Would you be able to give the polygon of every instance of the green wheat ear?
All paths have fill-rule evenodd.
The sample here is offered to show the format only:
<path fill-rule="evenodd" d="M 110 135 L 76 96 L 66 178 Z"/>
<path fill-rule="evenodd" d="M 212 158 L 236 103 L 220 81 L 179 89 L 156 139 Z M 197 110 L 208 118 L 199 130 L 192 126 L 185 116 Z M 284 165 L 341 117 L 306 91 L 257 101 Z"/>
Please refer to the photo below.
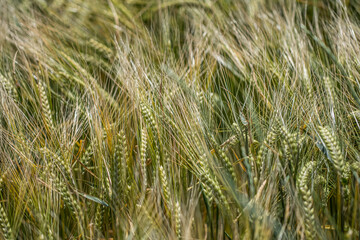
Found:
<path fill-rule="evenodd" d="M 324 83 L 328 98 L 329 98 L 329 101 L 330 107 L 334 107 L 335 101 L 335 94 L 334 87 L 329 77 L 325 77 L 324 79 Z"/>
<path fill-rule="evenodd" d="M 319 126 L 319 132 L 322 139 L 329 153 L 331 159 L 334 165 L 334 166 L 340 177 L 344 178 L 343 174 L 346 170 L 346 166 L 341 151 L 338 141 L 337 142 L 335 135 L 331 132 L 329 127 L 323 127 Z"/>
<path fill-rule="evenodd" d="M 121 183 L 124 184 L 126 183 L 128 166 L 129 156 L 128 152 L 126 135 L 124 130 L 121 130 L 119 134 L 120 145 L 121 149 L 121 172 L 120 170 L 121 176 Z"/>
<path fill-rule="evenodd" d="M 141 113 L 145 120 L 146 124 L 150 126 L 151 131 L 154 136 L 157 137 L 157 128 L 156 123 L 150 109 L 148 107 L 145 103 L 141 102 L 140 105 L 140 109 Z"/>
<path fill-rule="evenodd" d="M 307 73 L 306 73 L 303 80 L 304 82 L 305 87 L 308 95 L 309 99 L 313 99 L 314 95 L 313 94 L 313 89 L 312 85 L 311 80 L 308 75 Z M 304 67 L 305 71 L 307 70 Z"/>
<path fill-rule="evenodd" d="M 72 172 L 70 167 L 68 163 L 63 158 L 59 156 L 55 153 L 54 153 L 50 150 L 48 148 L 44 147 L 39 150 L 47 156 L 54 161 L 54 162 L 60 169 L 66 173 L 66 177 L 70 178 L 72 176 Z M 55 167 L 51 164 L 48 164 L 50 165 L 46 167 Z M 51 170 L 53 170 L 52 168 Z"/>
<path fill-rule="evenodd" d="M 283 147 L 284 155 L 285 158 L 287 163 L 290 162 L 291 168 L 293 172 L 296 168 L 295 163 L 297 161 L 295 161 L 298 156 L 299 151 L 299 147 L 303 141 L 303 137 L 298 138 L 298 134 L 296 133 L 291 133 L 283 126 L 279 128 L 280 135 L 283 139 L 282 143 Z"/>
<path fill-rule="evenodd" d="M 12 240 L 14 239 L 10 225 L 8 218 L 2 204 L 0 204 L 0 225 L 2 230 L 3 236 L 5 240 Z"/>
<path fill-rule="evenodd" d="M 257 157 L 257 161 L 259 165 L 268 153 L 268 146 L 272 146 L 275 142 L 279 133 L 279 128 L 278 123 L 274 123 L 262 144 L 260 148 Z"/>
<path fill-rule="evenodd" d="M 220 147 L 223 152 L 227 152 L 228 150 L 239 142 L 239 140 L 236 135 L 232 135 L 234 136 L 231 136 L 224 142 L 220 145 Z"/>
<path fill-rule="evenodd" d="M 318 176 L 315 178 L 314 184 L 318 190 L 322 190 L 321 203 L 323 207 L 327 207 L 328 202 L 331 191 L 331 189 L 329 185 L 324 176 L 320 175 L 316 175 Z"/>
<path fill-rule="evenodd" d="M 268 154 L 269 150 L 269 147 L 272 147 L 276 142 L 277 138 L 279 134 L 279 125 L 277 121 L 276 121 L 271 128 L 262 144 L 261 145 L 259 150 L 258 153 L 256 161 L 257 161 L 257 165 L 261 166 L 260 173 L 260 180 L 264 179 L 266 176 L 266 168 L 268 167 L 267 164 L 268 164 L 265 158 Z"/>
<path fill-rule="evenodd" d="M 16 103 L 18 99 L 17 92 L 14 86 L 11 82 L 10 80 L 5 77 L 0 73 L 0 82 L 2 86 L 3 86 L 5 90 L 12 98 Z"/>
<path fill-rule="evenodd" d="M 216 151 L 217 155 L 222 162 L 223 162 L 226 168 L 235 182 L 236 179 L 236 176 L 235 171 L 233 165 L 230 160 L 229 158 L 219 145 L 218 145 L 213 136 L 211 136 L 210 139 L 211 142 Z"/>
<path fill-rule="evenodd" d="M 52 114 L 49 102 L 44 85 L 44 83 L 40 82 L 38 84 L 38 88 L 40 95 L 41 105 L 45 120 L 46 126 L 50 132 L 54 131 L 54 124 L 52 118 Z"/>
<path fill-rule="evenodd" d="M 113 51 L 109 48 L 103 44 L 99 42 L 94 39 L 90 39 L 89 43 L 91 47 L 92 47 L 99 52 L 105 55 L 106 57 L 111 58 L 113 55 Z"/>
<path fill-rule="evenodd" d="M 228 212 L 230 212 L 230 206 L 226 198 L 221 189 L 220 185 L 215 176 L 214 176 L 210 173 L 210 169 L 207 164 L 206 154 L 204 154 L 200 156 L 199 163 L 200 179 L 204 187 L 205 195 L 209 194 L 207 195 L 210 200 L 215 199 L 219 204 L 223 205 Z"/>
<path fill-rule="evenodd" d="M 143 102 L 141 102 L 140 105 L 140 109 L 141 113 L 144 118 L 146 125 L 149 126 L 151 131 L 150 131 L 153 138 L 152 140 L 155 142 L 155 157 L 156 155 L 155 162 L 155 167 L 153 172 L 153 176 L 154 178 L 158 177 L 156 176 L 158 172 L 157 170 L 159 166 L 161 160 L 160 153 L 160 148 L 161 144 L 162 144 L 158 134 L 158 128 L 152 113 L 151 112 L 150 108 Z"/>
<path fill-rule="evenodd" d="M 114 155 L 113 172 L 113 180 L 112 182 L 113 186 L 114 198 L 118 198 L 119 200 L 120 195 L 125 193 L 126 189 L 125 187 L 121 188 L 122 184 L 126 184 L 127 161 L 128 157 L 126 139 L 126 138 L 124 130 L 121 130 L 117 136 L 117 143 L 115 147 Z M 125 190 L 125 192 L 122 192 L 122 190 Z"/>
<path fill-rule="evenodd" d="M 91 158 L 94 154 L 94 152 L 95 146 L 94 148 L 95 143 L 93 142 L 91 142 L 87 148 L 85 152 L 81 158 L 80 161 L 82 163 L 83 167 L 81 174 L 83 175 L 88 171 L 85 169 L 90 167 L 90 162 Z"/>
<path fill-rule="evenodd" d="M 0 202 L 0 225 L 2 230 L 3 236 L 5 240 L 12 240 L 14 239 L 13 235 L 8 218 L 6 213 L 4 209 L 2 204 Z M 1 191 L 2 185 L 4 180 L 5 174 L 2 174 L 2 176 L 0 176 L 0 193 Z"/>
<path fill-rule="evenodd" d="M 352 169 L 358 173 L 360 173 L 360 162 L 355 162 L 351 164 L 351 169 Z"/>
<path fill-rule="evenodd" d="M 181 210 L 180 203 L 177 201 L 175 205 L 175 229 L 177 236 L 178 239 L 181 239 Z"/>
<path fill-rule="evenodd" d="M 172 207 L 170 199 L 170 191 L 168 181 L 166 175 L 166 173 L 162 165 L 161 167 L 160 165 L 159 170 L 160 177 L 162 189 L 163 190 L 163 194 L 166 205 L 170 208 Z"/>
<path fill-rule="evenodd" d="M 57 189 L 65 204 L 75 216 L 80 228 L 83 234 L 84 230 L 82 224 L 84 220 L 84 217 L 82 209 L 79 204 L 77 200 L 70 191 L 68 187 L 65 182 L 65 180 L 61 178 L 61 174 L 60 173 L 58 177 L 54 168 L 50 166 L 49 168 L 50 169 L 50 178 L 53 183 L 55 187 L 55 189 Z M 52 165 L 52 163 L 49 163 L 49 165 Z"/>
<path fill-rule="evenodd" d="M 97 204 L 96 206 L 95 219 L 95 223 L 94 223 L 96 228 L 97 234 L 100 235 L 102 233 L 103 223 L 105 211 L 105 206 L 101 204 Z M 100 199 L 102 199 L 104 198 L 104 194 L 102 190 L 99 196 Z M 103 189 L 103 187 L 100 188 Z"/>
<path fill-rule="evenodd" d="M 141 167 L 142 177 L 143 181 L 142 186 L 144 193 L 146 190 L 147 184 L 146 161 L 147 140 L 147 134 L 145 129 L 143 129 L 141 133 L 141 142 L 140 157 Z"/>
<path fill-rule="evenodd" d="M 308 183 L 311 178 L 310 177 L 316 165 L 315 162 L 308 162 L 302 169 L 299 176 L 298 183 L 302 197 L 304 205 L 305 217 L 305 234 L 307 239 L 316 239 L 315 221 L 312 195 L 309 186 L 308 188 Z"/>

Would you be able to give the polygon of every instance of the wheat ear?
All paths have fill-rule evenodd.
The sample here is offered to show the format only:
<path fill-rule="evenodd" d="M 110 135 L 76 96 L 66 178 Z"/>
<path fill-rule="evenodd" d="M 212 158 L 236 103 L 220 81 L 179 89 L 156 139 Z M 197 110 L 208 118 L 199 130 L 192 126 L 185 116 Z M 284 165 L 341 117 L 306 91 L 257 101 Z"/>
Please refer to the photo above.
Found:
<path fill-rule="evenodd" d="M 49 131 L 54 131 L 54 124 L 52 118 L 52 114 L 49 102 L 44 85 L 42 82 L 39 82 L 38 84 L 38 88 L 39 90 L 41 103 L 42 111 L 43 112 L 46 125 Z"/>
<path fill-rule="evenodd" d="M 6 91 L 12 98 L 16 103 L 17 101 L 17 92 L 14 86 L 10 81 L 11 80 L 9 80 L 0 73 L 0 82 L 3 86 Z"/>
<path fill-rule="evenodd" d="M 163 166 L 160 166 L 159 169 L 160 178 L 163 192 L 164 199 L 166 204 L 169 208 L 171 208 L 170 193 L 169 185 L 168 182 L 165 170 L 164 170 Z"/>
<path fill-rule="evenodd" d="M 94 148 L 94 144 L 92 141 L 89 146 L 87 148 L 80 161 L 83 165 L 84 167 L 86 167 L 82 170 L 82 174 L 83 176 L 86 172 L 86 169 L 84 169 L 87 168 L 90 166 L 90 161 L 93 154 Z"/>
<path fill-rule="evenodd" d="M 11 228 L 5 211 L 1 203 L 0 205 L 0 225 L 2 230 L 3 236 L 5 240 L 14 240 Z"/>
<path fill-rule="evenodd" d="M 319 132 L 322 139 L 323 140 L 328 151 L 335 168 L 340 176 L 343 177 L 343 174 L 346 169 L 345 168 L 345 164 L 341 151 L 340 147 L 338 143 L 334 134 L 330 131 L 328 127 L 323 127 L 319 126 Z"/>
<path fill-rule="evenodd" d="M 109 48 L 103 44 L 93 39 L 90 39 L 89 43 L 94 49 L 103 54 L 107 57 L 109 58 L 113 56 L 113 51 Z"/>
<path fill-rule="evenodd" d="M 214 147 L 217 154 L 220 159 L 224 164 L 226 168 L 231 175 L 233 179 L 234 182 L 236 179 L 235 171 L 233 166 L 230 160 L 226 154 L 216 142 L 213 136 L 209 138 L 213 146 Z"/>
<path fill-rule="evenodd" d="M 313 200 L 311 192 L 309 187 L 308 186 L 308 182 L 313 169 L 315 168 L 315 162 L 308 162 L 302 169 L 299 176 L 299 187 L 302 194 L 303 204 L 304 202 L 305 220 L 305 234 L 307 239 L 312 239 L 316 238 L 315 223 L 314 211 L 313 204 Z"/>
<path fill-rule="evenodd" d="M 215 199 L 220 203 L 224 205 L 225 209 L 230 212 L 230 207 L 228 202 L 223 193 L 218 182 L 215 177 L 213 177 L 210 173 L 209 168 L 207 165 L 206 156 L 204 153 L 200 158 L 199 162 L 200 170 L 200 178 L 203 184 L 204 186 L 205 184 L 204 190 L 209 191 L 208 194 L 212 196 L 208 197 L 211 199 L 213 198 L 212 194 L 214 194 Z"/>
<path fill-rule="evenodd" d="M 178 239 L 181 239 L 181 208 L 179 202 L 177 201 L 175 205 L 175 229 L 177 236 Z"/>
<path fill-rule="evenodd" d="M 145 129 L 143 129 L 141 135 L 141 145 L 140 154 L 141 168 L 143 179 L 143 191 L 145 191 L 147 186 L 147 181 L 146 164 L 146 159 L 147 141 L 147 134 Z"/>

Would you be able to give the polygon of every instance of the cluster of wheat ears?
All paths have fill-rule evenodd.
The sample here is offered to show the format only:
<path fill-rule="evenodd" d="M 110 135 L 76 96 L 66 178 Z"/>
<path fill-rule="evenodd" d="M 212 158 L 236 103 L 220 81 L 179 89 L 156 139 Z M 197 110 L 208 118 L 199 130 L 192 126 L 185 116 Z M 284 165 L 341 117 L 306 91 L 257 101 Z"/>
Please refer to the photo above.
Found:
<path fill-rule="evenodd" d="M 359 239 L 360 229 L 360 4 L 357 0 L 309 1 L 259 0 L 0 0 L 0 235 L 2 239 L 308 239 Z"/>

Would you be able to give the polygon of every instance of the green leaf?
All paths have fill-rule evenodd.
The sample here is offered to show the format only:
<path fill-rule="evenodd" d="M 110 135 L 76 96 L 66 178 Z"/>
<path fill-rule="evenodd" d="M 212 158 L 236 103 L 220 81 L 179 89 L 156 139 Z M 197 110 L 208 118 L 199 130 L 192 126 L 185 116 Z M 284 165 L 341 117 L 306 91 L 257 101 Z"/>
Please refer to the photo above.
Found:
<path fill-rule="evenodd" d="M 109 207 L 109 205 L 107 203 L 100 199 L 96 197 L 88 195 L 83 193 L 79 193 L 80 195 L 90 200 L 98 203 L 103 205 L 107 207 Z"/>

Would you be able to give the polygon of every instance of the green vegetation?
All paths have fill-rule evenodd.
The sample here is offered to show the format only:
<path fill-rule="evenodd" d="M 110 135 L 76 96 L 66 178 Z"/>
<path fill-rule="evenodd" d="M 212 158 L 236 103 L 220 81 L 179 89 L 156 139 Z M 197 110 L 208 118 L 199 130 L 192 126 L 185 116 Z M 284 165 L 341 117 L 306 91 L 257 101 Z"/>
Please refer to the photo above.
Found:
<path fill-rule="evenodd" d="M 238 0 L 0 0 L 0 235 L 2 239 L 308 239 L 359 239 L 360 228 L 360 3 L 356 0 Z"/>

